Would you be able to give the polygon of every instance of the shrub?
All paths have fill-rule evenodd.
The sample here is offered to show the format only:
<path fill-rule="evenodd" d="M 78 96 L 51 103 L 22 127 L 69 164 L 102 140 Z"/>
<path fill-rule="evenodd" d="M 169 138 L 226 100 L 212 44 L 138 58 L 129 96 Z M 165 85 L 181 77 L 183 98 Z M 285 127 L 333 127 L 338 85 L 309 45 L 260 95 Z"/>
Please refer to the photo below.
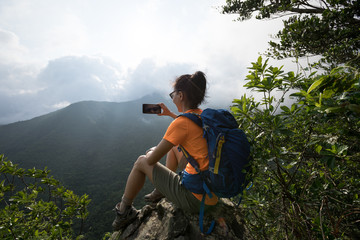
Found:
<path fill-rule="evenodd" d="M 81 239 L 84 221 L 88 215 L 87 206 L 90 200 L 86 194 L 80 197 L 60 184 L 61 183 L 49 175 L 50 171 L 46 169 L 40 170 L 34 168 L 26 170 L 19 167 L 6 159 L 4 155 L 0 155 L 0 203 L 2 207 L 0 211 L 0 239 Z M 74 234 L 73 226 L 77 219 L 80 223 L 80 229 L 78 234 Z"/>
<path fill-rule="evenodd" d="M 280 68 L 270 66 L 260 56 L 257 62 L 252 63 L 245 87 L 262 94 L 263 98 L 259 101 L 245 95 L 233 101 L 232 111 L 238 122 L 240 128 L 244 130 L 252 144 L 253 168 L 252 178 L 253 186 L 250 190 L 244 193 L 243 205 L 246 215 L 247 227 L 254 233 L 258 233 L 253 237 L 261 239 L 319 239 L 334 239 L 339 238 L 350 239 L 360 235 L 359 216 L 360 218 L 359 197 L 360 175 L 358 166 L 360 158 L 360 109 L 359 70 L 344 66 L 333 69 L 329 74 L 311 74 L 307 77 L 291 72 L 286 73 Z M 291 104 L 287 98 L 290 93 L 293 99 Z"/>

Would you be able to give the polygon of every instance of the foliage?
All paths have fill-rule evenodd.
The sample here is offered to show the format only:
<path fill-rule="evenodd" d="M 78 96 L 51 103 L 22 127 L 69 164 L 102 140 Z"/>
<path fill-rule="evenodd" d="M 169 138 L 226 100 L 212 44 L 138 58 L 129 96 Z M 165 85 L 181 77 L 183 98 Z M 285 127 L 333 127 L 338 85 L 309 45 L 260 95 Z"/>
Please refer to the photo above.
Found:
<path fill-rule="evenodd" d="M 0 189 L 0 203 L 2 207 L 0 211 L 0 239 L 74 239 L 73 226 L 75 221 L 80 221 L 81 227 L 76 239 L 82 239 L 82 229 L 84 222 L 88 215 L 87 206 L 90 200 L 86 194 L 80 197 L 60 184 L 61 183 L 49 175 L 50 171 L 46 169 L 40 170 L 35 168 L 26 170 L 19 167 L 6 159 L 4 155 L 0 155 L 1 168 Z"/>
<path fill-rule="evenodd" d="M 360 235 L 360 202 L 359 198 L 360 180 L 360 172 L 358 166 L 360 159 L 360 92 L 359 84 L 360 78 L 359 69 L 348 67 L 335 68 L 327 75 L 312 74 L 308 77 L 290 72 L 286 73 L 280 68 L 270 66 L 260 56 L 257 62 L 252 63 L 245 87 L 262 94 L 263 98 L 259 101 L 245 95 L 234 100 L 232 110 L 234 115 L 239 123 L 239 127 L 245 131 L 252 144 L 253 166 L 253 187 L 245 193 L 243 204 L 245 209 L 247 226 L 260 239 L 319 239 L 349 239 Z M 290 93 L 293 98 L 291 104 L 287 98 Z"/>
<path fill-rule="evenodd" d="M 256 18 L 261 19 L 291 15 L 284 21 L 284 27 L 276 36 L 280 41 L 279 43 L 270 41 L 269 55 L 280 59 L 288 57 L 297 57 L 317 55 L 323 56 L 322 62 L 328 63 L 333 66 L 351 61 L 351 65 L 359 67 L 360 61 L 359 55 L 360 43 L 360 2 L 355 0 L 343 1 L 345 0 L 318 0 L 314 1 L 306 0 L 280 0 L 276 1 L 270 0 L 263 1 L 255 0 L 227 0 L 226 5 L 222 7 L 222 12 L 226 14 L 239 14 L 238 20 L 245 20 L 251 17 L 253 13 L 257 13 Z"/>

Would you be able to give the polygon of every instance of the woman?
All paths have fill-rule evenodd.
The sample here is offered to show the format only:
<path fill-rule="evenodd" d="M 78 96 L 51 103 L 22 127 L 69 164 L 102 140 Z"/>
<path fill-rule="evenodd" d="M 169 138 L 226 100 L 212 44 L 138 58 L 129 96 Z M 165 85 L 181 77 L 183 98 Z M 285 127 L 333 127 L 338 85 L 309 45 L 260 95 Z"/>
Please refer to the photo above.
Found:
<path fill-rule="evenodd" d="M 174 203 L 179 207 L 186 211 L 193 212 L 199 212 L 201 200 L 203 195 L 190 192 L 181 183 L 180 176 L 175 173 L 177 166 L 183 157 L 182 153 L 178 152 L 177 147 L 180 143 L 187 151 L 199 164 L 201 170 L 207 170 L 209 162 L 207 157 L 208 153 L 207 145 L 206 141 L 203 137 L 203 129 L 186 117 L 178 117 L 167 108 L 164 104 L 160 104 L 162 111 L 161 115 L 171 116 L 175 119 L 168 128 L 163 138 L 157 146 L 149 150 L 146 154 L 139 157 L 135 163 L 127 181 L 122 201 L 115 206 L 116 217 L 113 223 L 113 229 L 118 230 L 127 225 L 136 218 L 138 211 L 132 206 L 132 202 L 143 186 L 147 176 L 157 189 L 147 197 L 152 198 L 152 194 L 163 195 L 170 201 Z M 192 75 L 186 74 L 177 78 L 173 86 L 174 90 L 170 95 L 179 112 L 201 114 L 202 110 L 197 107 L 204 101 L 206 89 L 206 78 L 203 72 L 198 71 Z M 211 206 L 215 206 L 218 200 L 215 195 L 212 199 L 206 196 L 205 203 L 205 210 Z M 188 163 L 185 170 L 188 174 L 183 175 L 185 177 L 196 173 L 195 169 Z M 158 162 L 167 153 L 166 167 Z"/>

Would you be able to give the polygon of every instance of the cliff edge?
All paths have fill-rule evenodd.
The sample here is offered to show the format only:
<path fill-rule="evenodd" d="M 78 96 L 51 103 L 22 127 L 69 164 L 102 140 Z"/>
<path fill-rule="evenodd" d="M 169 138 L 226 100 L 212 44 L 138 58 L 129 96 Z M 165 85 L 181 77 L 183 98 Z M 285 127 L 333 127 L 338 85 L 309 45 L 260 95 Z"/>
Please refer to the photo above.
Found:
<path fill-rule="evenodd" d="M 199 218 L 198 214 L 192 214 L 184 212 L 184 211 L 165 199 L 162 199 L 160 202 L 153 206 L 147 205 L 142 208 L 136 220 L 122 230 L 113 233 L 109 240 L 120 240 L 125 239 L 129 240 L 134 239 L 155 239 L 160 240 L 165 239 L 190 240 L 194 239 L 199 240 L 204 239 L 208 240 L 212 239 L 216 240 L 227 239 L 247 239 L 248 233 L 244 226 L 241 209 L 237 207 L 230 201 L 226 199 L 221 199 L 216 209 L 207 215 L 205 215 L 204 222 L 204 228 L 207 230 L 212 220 L 216 219 L 216 224 L 211 234 L 207 235 L 201 233 L 199 226 Z"/>

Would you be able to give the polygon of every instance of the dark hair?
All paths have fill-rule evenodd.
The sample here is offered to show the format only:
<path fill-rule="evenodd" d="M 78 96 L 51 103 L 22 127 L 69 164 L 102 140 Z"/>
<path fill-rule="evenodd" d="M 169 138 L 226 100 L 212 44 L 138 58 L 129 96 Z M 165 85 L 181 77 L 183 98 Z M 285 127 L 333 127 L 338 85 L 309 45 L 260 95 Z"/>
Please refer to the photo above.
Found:
<path fill-rule="evenodd" d="M 174 85 L 174 90 L 181 90 L 185 95 L 189 103 L 189 107 L 192 109 L 195 109 L 204 101 L 206 89 L 206 83 L 207 85 L 206 77 L 204 73 L 200 71 L 196 71 L 193 75 L 188 74 L 182 75 L 175 80 Z"/>

